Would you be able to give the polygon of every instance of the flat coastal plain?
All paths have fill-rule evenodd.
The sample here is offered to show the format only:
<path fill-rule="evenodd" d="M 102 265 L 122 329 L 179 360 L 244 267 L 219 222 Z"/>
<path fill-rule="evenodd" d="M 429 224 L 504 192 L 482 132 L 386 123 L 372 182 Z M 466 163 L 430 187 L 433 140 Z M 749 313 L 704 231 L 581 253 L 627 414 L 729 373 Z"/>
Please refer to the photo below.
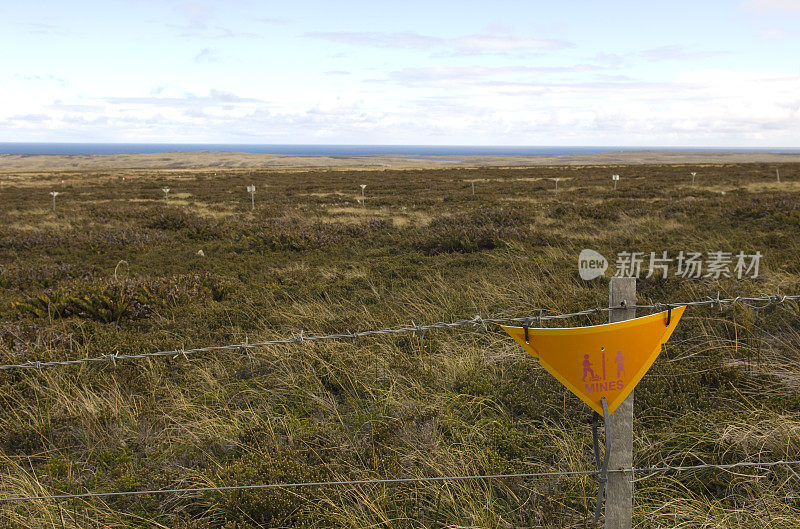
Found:
<path fill-rule="evenodd" d="M 69 169 L 152 168 L 279 168 L 383 169 L 469 167 L 497 167 L 567 165 L 626 165 L 651 164 L 755 163 L 781 163 L 800 162 L 800 154 L 693 151 L 637 151 L 589 154 L 540 156 L 412 156 L 382 155 L 360 156 L 296 156 L 210 151 L 189 151 L 143 154 L 91 155 L 0 155 L 0 171 L 17 170 Z"/>
<path fill-rule="evenodd" d="M 291 337 L 403 328 L 475 318 L 557 315 L 605 306 L 619 254 L 639 255 L 638 302 L 673 302 L 768 294 L 800 294 L 800 155 L 638 151 L 592 155 L 527 157 L 297 157 L 201 152 L 106 156 L 0 156 L 0 501 L 0 515 L 0 528 L 137 528 L 212 529 L 309 528 L 591 528 L 597 491 L 589 410 L 495 324 L 300 342 Z M 687 307 L 679 326 L 635 391 L 634 462 L 635 467 L 800 460 L 800 305 L 775 298 L 760 303 Z M 682 528 L 796 529 L 800 524 L 800 464 L 765 468 L 710 469 L 642 475 L 635 483 L 634 526 L 641 529 Z M 263 485 L 502 474 L 516 477 L 284 488 L 244 488 Z M 586 282 L 578 275 L 578 254 L 588 247 L 611 260 L 606 275 Z M 544 326 L 585 326 L 607 322 L 608 314 L 593 311 L 587 316 L 543 321 Z M 703 269 L 688 276 L 681 255 L 697 252 Z M 738 253 L 761 256 L 756 269 L 736 270 Z M 55 501 L 42 496 L 86 493 L 116 495 Z M 705 264 L 718 252 L 717 274 Z M 256 343 L 288 339 L 277 345 L 249 347 Z"/>

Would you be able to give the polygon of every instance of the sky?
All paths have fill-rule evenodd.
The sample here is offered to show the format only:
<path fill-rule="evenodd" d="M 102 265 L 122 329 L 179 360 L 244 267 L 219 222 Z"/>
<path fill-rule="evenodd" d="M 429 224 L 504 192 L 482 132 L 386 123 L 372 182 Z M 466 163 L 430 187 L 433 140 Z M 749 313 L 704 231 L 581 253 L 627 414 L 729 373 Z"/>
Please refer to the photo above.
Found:
<path fill-rule="evenodd" d="M 0 142 L 156 142 L 173 143 L 662 146 L 705 147 L 800 147 L 800 0 L 615 1 L 459 0 L 222 1 L 112 0 L 36 1 L 0 0 Z"/>

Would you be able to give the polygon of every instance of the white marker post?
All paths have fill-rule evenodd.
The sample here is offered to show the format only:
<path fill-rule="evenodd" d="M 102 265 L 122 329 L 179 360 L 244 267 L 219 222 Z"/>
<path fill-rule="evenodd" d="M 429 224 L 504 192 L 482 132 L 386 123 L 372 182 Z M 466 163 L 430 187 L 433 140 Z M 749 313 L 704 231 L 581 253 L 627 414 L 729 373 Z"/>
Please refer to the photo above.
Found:
<path fill-rule="evenodd" d="M 779 169 L 776 168 L 777 182 L 780 183 L 780 176 Z"/>
<path fill-rule="evenodd" d="M 613 189 L 616 190 L 617 188 L 617 182 L 619 181 L 620 175 L 618 174 L 613 174 L 612 177 L 612 181 L 614 182 L 614 186 Z"/>
<path fill-rule="evenodd" d="M 558 186 L 559 178 L 555 178 L 554 181 L 555 179 L 555 190 L 557 193 L 558 189 Z"/>
<path fill-rule="evenodd" d="M 472 190 L 472 194 L 474 197 L 475 193 L 475 182 L 473 181 L 471 182 Z"/>
<path fill-rule="evenodd" d="M 696 185 L 695 184 L 695 178 L 697 173 L 695 172 L 691 172 L 692 180 L 692 186 Z"/>
<path fill-rule="evenodd" d="M 247 190 L 251 195 L 251 210 L 254 210 L 254 197 L 255 191 L 256 189 L 254 185 L 249 185 L 248 187 L 247 185 Z"/>
<path fill-rule="evenodd" d="M 170 190 L 170 188 L 162 188 L 163 193 L 164 191 L 165 198 L 165 202 L 168 207 L 168 194 Z"/>
<path fill-rule="evenodd" d="M 57 197 L 60 193 L 56 191 L 53 191 L 49 193 L 52 197 L 52 206 L 54 213 L 56 210 L 56 195 Z"/>
<path fill-rule="evenodd" d="M 361 189 L 362 201 L 362 206 L 365 206 L 365 194 L 364 189 L 365 191 L 366 184 L 360 184 Z"/>

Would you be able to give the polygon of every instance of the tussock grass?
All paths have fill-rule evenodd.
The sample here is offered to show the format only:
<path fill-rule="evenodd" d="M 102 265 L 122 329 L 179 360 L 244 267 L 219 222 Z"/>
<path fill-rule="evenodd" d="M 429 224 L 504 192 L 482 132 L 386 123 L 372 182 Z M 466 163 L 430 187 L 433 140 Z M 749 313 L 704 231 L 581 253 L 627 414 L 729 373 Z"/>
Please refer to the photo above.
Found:
<path fill-rule="evenodd" d="M 689 187 L 686 166 L 639 166 L 612 192 L 607 168 L 448 169 L 423 171 L 125 171 L 126 181 L 109 172 L 17 174 L 6 179 L 0 226 L 0 362 L 61 359 L 280 338 L 299 332 L 320 333 L 386 328 L 482 315 L 513 316 L 568 312 L 606 304 L 608 279 L 582 282 L 575 271 L 578 251 L 590 247 L 610 257 L 620 251 L 761 251 L 764 255 L 759 279 L 641 279 L 639 300 L 673 301 L 764 292 L 800 292 L 798 165 L 781 165 L 783 188 L 770 184 L 775 167 L 763 165 L 702 166 L 700 185 Z M 476 327 L 159 359 L 0 373 L 0 496 L 465 474 L 529 472 L 593 468 L 589 410 L 494 327 Z M 797 459 L 800 449 L 800 336 L 796 303 L 755 312 L 743 307 L 689 309 L 675 335 L 636 392 L 635 465 Z M 590 527 L 597 482 L 590 476 L 195 493 L 0 504 L 0 527 Z M 800 516 L 796 468 L 730 472 L 700 471 L 648 477 L 636 484 L 636 527 L 795 527 Z M 56 214 L 46 208 L 50 187 L 62 191 Z M 547 325 L 600 324 L 600 315 Z M 364 208 L 353 201 L 362 182 L 370 190 Z M 164 186 L 188 201 L 159 201 Z M 244 185 L 260 188 L 253 213 Z M 553 177 L 561 177 L 558 194 L 551 189 Z"/>

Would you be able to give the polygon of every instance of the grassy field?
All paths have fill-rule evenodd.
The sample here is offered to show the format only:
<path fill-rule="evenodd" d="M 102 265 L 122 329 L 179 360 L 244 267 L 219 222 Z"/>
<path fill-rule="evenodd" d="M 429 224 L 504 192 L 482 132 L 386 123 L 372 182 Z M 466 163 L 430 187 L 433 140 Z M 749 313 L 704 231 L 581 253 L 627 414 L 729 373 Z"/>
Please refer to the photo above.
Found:
<path fill-rule="evenodd" d="M 7 172 L 0 175 L 0 364 L 138 353 L 312 334 L 385 328 L 481 316 L 531 316 L 575 311 L 607 304 L 609 276 L 586 283 L 577 276 L 577 255 L 590 247 L 612 258 L 618 251 L 763 253 L 759 278 L 644 278 L 638 282 L 639 301 L 671 302 L 769 292 L 800 293 L 800 163 L 691 166 L 555 167 L 357 171 L 230 169 Z M 590 411 L 495 326 L 398 335 L 57 368 L 0 371 L 0 497 L 170 488 L 416 476 L 592 469 Z M 796 459 L 800 455 L 800 316 L 796 302 L 756 312 L 747 308 L 689 308 L 677 331 L 635 393 L 635 466 Z M 0 527 L 454 527 L 590 527 L 597 484 L 593 476 L 551 478 L 168 494 L 0 504 Z M 644 528 L 687 527 L 796 528 L 800 522 L 800 483 L 795 470 L 778 467 L 769 470 L 703 471 L 655 476 L 636 483 L 635 526 Z M 559 325 L 601 324 L 603 315 L 574 319 Z M 244 187 L 257 186 L 255 211 Z M 613 192 L 610 173 L 621 174 L 619 190 Z M 360 184 L 366 184 L 366 204 L 359 204 Z M 60 191 L 54 213 L 49 191 Z M 161 188 L 171 188 L 167 206 Z M 689 171 L 699 172 L 693 187 Z"/>

